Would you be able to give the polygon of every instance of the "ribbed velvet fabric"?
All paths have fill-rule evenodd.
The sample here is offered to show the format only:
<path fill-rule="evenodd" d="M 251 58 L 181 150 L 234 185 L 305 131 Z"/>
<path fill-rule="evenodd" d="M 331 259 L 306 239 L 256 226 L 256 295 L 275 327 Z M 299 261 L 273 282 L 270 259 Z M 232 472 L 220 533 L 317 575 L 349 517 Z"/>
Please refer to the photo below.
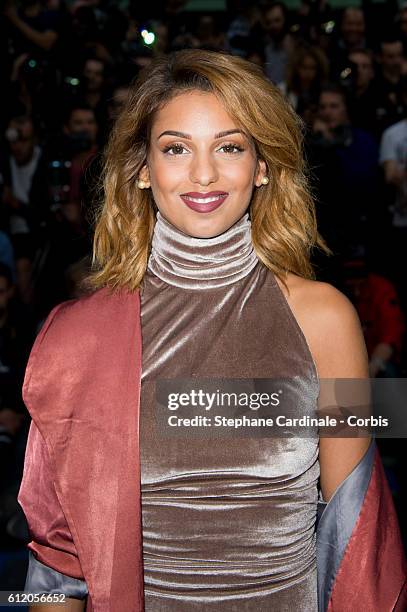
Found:
<path fill-rule="evenodd" d="M 171 224 L 158 211 L 152 242 L 151 254 L 149 260 L 149 268 L 154 274 L 167 283 L 183 288 L 200 289 L 207 289 L 229 285 L 239 280 L 248 274 L 254 267 L 258 261 L 251 241 L 251 226 L 248 213 L 224 233 L 212 238 L 197 238 L 186 235 Z"/>
<path fill-rule="evenodd" d="M 290 413 L 314 415 L 319 386 L 315 366 L 303 336 L 272 273 L 259 262 L 252 248 L 249 219 L 246 214 L 234 227 L 216 238 L 200 239 L 186 236 L 159 216 L 153 237 L 153 248 L 141 294 L 141 312 L 143 347 L 140 426 L 145 612 L 292 611 L 317 612 L 315 526 L 319 470 L 317 438 L 268 438 L 231 436 L 222 440 L 208 432 L 201 438 L 190 437 L 188 431 L 177 437 L 167 438 L 156 421 L 156 380 L 170 378 L 235 378 L 254 379 L 288 378 L 293 404 Z"/>

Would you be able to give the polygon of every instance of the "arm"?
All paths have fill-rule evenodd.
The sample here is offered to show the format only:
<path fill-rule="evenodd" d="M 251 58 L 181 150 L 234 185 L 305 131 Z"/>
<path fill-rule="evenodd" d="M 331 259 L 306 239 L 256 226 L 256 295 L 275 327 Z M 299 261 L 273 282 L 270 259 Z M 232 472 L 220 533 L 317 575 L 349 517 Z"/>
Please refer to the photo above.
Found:
<path fill-rule="evenodd" d="M 287 299 L 307 340 L 320 379 L 368 379 L 368 360 L 363 335 L 358 317 L 353 306 L 345 296 L 329 284 L 301 279 L 292 275 L 289 285 L 290 293 Z M 329 501 L 336 489 L 351 472 L 364 455 L 370 444 L 370 437 L 361 438 L 320 438 L 320 481 L 322 493 L 325 501 Z M 324 385 L 325 397 L 320 399 L 321 407 L 333 404 L 330 402 L 328 385 Z"/>
<path fill-rule="evenodd" d="M 395 160 L 388 160 L 383 162 L 384 175 L 386 183 L 387 183 L 396 187 L 400 187 L 407 177 L 406 172 Z"/>
<path fill-rule="evenodd" d="M 9 5 L 4 12 L 12 24 L 31 42 L 46 51 L 50 51 L 57 41 L 58 36 L 56 32 L 52 30 L 48 30 L 44 32 L 39 32 L 31 27 L 21 19 L 13 6 Z"/>
<path fill-rule="evenodd" d="M 52 464 L 43 438 L 36 424 L 32 421 L 27 444 L 23 478 L 18 496 L 18 500 L 24 511 L 32 540 L 28 546 L 30 550 L 27 576 L 25 586 L 25 592 L 36 593 L 62 593 L 73 598 L 71 610 L 82 610 L 78 605 L 84 605 L 87 590 L 73 539 L 54 488 Z M 50 611 L 50 606 L 45 605 L 46 610 Z M 53 608 L 62 609 L 59 604 Z"/>
<path fill-rule="evenodd" d="M 320 289 L 320 296 L 318 300 L 319 323 L 318 330 L 312 342 L 312 350 L 320 379 L 367 379 L 369 375 L 368 370 L 368 359 L 362 331 L 356 311 L 348 299 L 338 291 L 329 285 L 323 285 Z M 320 438 L 320 483 L 324 500 L 329 501 L 336 489 L 352 471 L 362 458 L 370 445 L 370 436 L 359 438 Z"/>

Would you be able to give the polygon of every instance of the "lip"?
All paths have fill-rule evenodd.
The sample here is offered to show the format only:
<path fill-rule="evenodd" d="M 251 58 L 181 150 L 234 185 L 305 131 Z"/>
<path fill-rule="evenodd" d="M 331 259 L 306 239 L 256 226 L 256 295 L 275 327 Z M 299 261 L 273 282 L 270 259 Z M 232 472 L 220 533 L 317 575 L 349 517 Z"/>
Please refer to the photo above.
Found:
<path fill-rule="evenodd" d="M 199 192 L 190 192 L 180 195 L 180 196 L 183 201 L 190 209 L 200 213 L 207 213 L 211 212 L 221 206 L 228 196 L 229 194 L 225 192 L 221 191 L 212 191 L 207 193 Z M 212 202 L 208 202 L 204 203 L 196 200 L 203 200 L 208 198 L 215 198 Z M 194 198 L 194 201 L 189 198 Z"/>
<path fill-rule="evenodd" d="M 213 191 L 209 192 L 188 192 L 180 195 L 183 196 L 189 196 L 193 198 L 208 198 L 208 197 L 224 195 L 228 195 L 228 193 L 223 191 Z"/>

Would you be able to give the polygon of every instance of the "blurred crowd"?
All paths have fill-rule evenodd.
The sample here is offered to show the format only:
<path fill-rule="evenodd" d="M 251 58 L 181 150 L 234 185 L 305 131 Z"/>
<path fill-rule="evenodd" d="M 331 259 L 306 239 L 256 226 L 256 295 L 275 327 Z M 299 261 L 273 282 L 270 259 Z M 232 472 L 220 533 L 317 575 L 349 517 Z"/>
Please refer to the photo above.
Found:
<path fill-rule="evenodd" d="M 260 66 L 268 78 L 278 86 L 304 121 L 305 147 L 320 229 L 333 253 L 331 257 L 313 256 L 318 278 L 333 283 L 350 297 L 359 312 L 366 339 L 372 376 L 401 377 L 406 373 L 405 316 L 407 309 L 407 282 L 402 261 L 407 261 L 407 4 L 369 2 L 339 10 L 324 0 L 302 0 L 297 8 L 289 10 L 283 2 L 231 0 L 217 12 L 189 11 L 186 0 L 151 0 L 147 3 L 116 2 L 109 0 L 4 0 L 0 10 L 2 110 L 0 122 L 0 466 L 10 466 L 0 476 L 0 530 L 7 524 L 8 533 L 18 532 L 15 496 L 22 465 L 28 418 L 19 393 L 26 362 L 33 340 L 47 314 L 56 303 L 82 294 L 82 281 L 90 269 L 93 219 L 101 167 L 101 155 L 111 127 L 139 70 L 158 56 L 182 48 L 200 48 L 226 52 L 243 57 Z"/>

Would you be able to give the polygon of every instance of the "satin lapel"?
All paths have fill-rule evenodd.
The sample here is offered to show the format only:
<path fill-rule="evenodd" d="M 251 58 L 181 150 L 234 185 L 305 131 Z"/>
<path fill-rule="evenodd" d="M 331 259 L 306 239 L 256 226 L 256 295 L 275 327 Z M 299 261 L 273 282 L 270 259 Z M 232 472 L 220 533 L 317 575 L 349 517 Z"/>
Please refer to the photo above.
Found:
<path fill-rule="evenodd" d="M 375 451 L 375 444 L 373 440 L 363 458 L 348 477 L 343 481 L 323 510 L 317 526 L 317 555 L 319 612 L 326 612 L 329 602 L 333 585 L 348 543 L 362 507 L 364 498 L 370 481 Z"/>
<path fill-rule="evenodd" d="M 138 438 L 141 365 L 141 334 L 139 293 L 122 292 L 113 294 L 103 289 L 86 298 L 64 304 L 59 309 L 55 323 L 51 325 L 44 336 L 50 354 L 38 348 L 34 363 L 35 376 L 27 378 L 24 392 L 31 406 L 40 406 L 36 419 L 47 444 L 56 472 L 55 488 L 74 540 L 92 601 L 88 608 L 96 612 L 116 612 L 119 608 L 131 612 L 141 612 L 143 608 L 139 442 Z"/>

